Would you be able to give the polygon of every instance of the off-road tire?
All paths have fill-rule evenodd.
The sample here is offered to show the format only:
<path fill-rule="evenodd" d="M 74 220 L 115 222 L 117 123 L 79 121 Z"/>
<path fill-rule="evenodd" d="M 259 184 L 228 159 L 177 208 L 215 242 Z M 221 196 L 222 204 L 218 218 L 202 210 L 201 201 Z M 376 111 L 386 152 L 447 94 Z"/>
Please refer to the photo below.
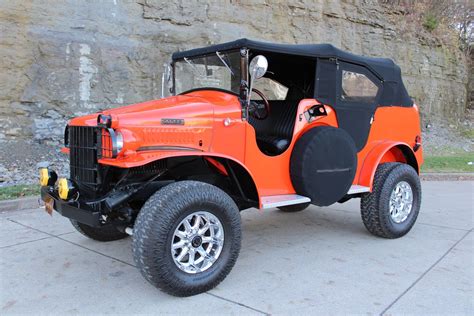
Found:
<path fill-rule="evenodd" d="M 118 240 L 123 239 L 129 236 L 129 235 L 123 232 L 119 231 L 116 227 L 110 226 L 96 227 L 92 227 L 74 220 L 70 220 L 70 221 L 76 230 L 83 235 L 91 239 L 98 241 L 105 242 Z"/>
<path fill-rule="evenodd" d="M 235 263 L 241 247 L 241 221 L 238 208 L 232 199 L 224 191 L 210 184 L 194 181 L 182 181 L 167 185 L 149 198 L 140 211 L 136 220 L 134 228 L 132 247 L 134 260 L 142 274 L 150 283 L 171 295 L 184 297 L 202 293 L 215 287 L 224 279 L 231 270 Z M 179 269 L 173 260 L 171 249 L 172 238 L 176 228 L 183 219 L 196 211 L 208 211 L 218 218 L 224 229 L 224 244 L 220 255 L 210 268 L 204 271 L 193 274 L 187 273 Z"/>
<path fill-rule="evenodd" d="M 410 231 L 416 220 L 420 209 L 421 201 L 421 184 L 417 172 L 410 165 L 402 163 L 386 163 L 379 165 L 375 174 L 372 192 L 363 194 L 361 200 L 361 216 L 364 224 L 368 231 L 374 235 L 385 238 L 392 239 L 402 237 Z M 401 181 L 405 181 L 410 185 L 413 195 L 413 200 L 412 209 L 406 220 L 400 223 L 393 221 L 390 215 L 390 198 L 393 188 Z"/>
<path fill-rule="evenodd" d="M 278 207 L 279 210 L 285 212 L 291 213 L 295 212 L 299 212 L 304 210 L 311 204 L 309 203 L 301 203 L 303 204 L 299 204 L 284 206 Z"/>

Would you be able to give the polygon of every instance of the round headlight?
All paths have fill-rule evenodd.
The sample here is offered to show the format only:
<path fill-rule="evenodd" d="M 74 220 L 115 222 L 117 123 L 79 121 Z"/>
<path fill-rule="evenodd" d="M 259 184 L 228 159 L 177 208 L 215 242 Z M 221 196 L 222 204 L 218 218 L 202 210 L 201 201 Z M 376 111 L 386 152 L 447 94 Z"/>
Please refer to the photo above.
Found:
<path fill-rule="evenodd" d="M 114 152 L 118 154 L 119 153 L 122 151 L 124 145 L 123 136 L 121 132 L 120 131 L 116 131 L 114 148 Z"/>

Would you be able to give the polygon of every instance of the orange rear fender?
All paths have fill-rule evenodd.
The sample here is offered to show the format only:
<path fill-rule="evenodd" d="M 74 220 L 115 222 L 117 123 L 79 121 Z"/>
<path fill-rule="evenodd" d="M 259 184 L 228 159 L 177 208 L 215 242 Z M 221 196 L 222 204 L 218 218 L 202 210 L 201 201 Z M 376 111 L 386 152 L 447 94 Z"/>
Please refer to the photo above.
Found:
<path fill-rule="evenodd" d="M 414 164 L 409 154 L 415 157 L 415 155 L 413 151 L 406 143 L 386 140 L 388 141 L 379 141 L 368 153 L 362 163 L 362 164 L 357 183 L 362 186 L 366 186 L 372 188 L 374 178 L 376 170 L 379 164 L 387 162 L 397 162 L 408 163 L 414 167 L 417 172 L 419 171 L 415 160 Z"/>

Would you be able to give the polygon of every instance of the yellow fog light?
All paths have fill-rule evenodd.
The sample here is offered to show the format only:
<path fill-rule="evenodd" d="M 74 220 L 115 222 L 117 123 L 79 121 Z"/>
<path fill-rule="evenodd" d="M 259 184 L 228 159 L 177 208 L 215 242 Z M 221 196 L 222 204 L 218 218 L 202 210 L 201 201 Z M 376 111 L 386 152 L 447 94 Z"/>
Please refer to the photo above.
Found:
<path fill-rule="evenodd" d="M 70 189 L 69 182 L 66 178 L 60 178 L 58 182 L 58 189 L 59 197 L 64 200 L 67 200 L 69 196 Z"/>
<path fill-rule="evenodd" d="M 57 172 L 51 171 L 47 168 L 43 167 L 41 168 L 39 168 L 40 184 L 42 186 L 53 186 L 55 183 L 58 177 L 56 173 Z"/>
<path fill-rule="evenodd" d="M 47 186 L 50 178 L 49 172 L 48 168 L 41 168 L 39 169 L 40 181 L 40 185 L 43 186 Z"/>

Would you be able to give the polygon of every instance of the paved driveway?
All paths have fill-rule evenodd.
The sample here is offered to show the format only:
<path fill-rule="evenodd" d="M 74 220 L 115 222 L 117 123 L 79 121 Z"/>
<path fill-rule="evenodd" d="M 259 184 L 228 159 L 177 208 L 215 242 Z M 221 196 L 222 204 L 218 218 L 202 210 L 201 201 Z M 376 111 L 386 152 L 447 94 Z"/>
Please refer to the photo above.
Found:
<path fill-rule="evenodd" d="M 0 248 L 0 314 L 31 313 L 78 314 L 117 313 L 236 314 L 341 314 L 345 313 L 372 314 L 473 314 L 474 253 L 473 244 L 474 182 L 424 182 L 422 210 L 417 223 L 409 234 L 402 239 L 390 240 L 373 237 L 367 233 L 360 219 L 357 200 L 324 208 L 312 207 L 301 213 L 287 214 L 272 210 L 261 212 L 251 209 L 243 212 L 243 244 L 239 260 L 229 276 L 216 288 L 204 294 L 188 298 L 177 298 L 164 294 L 147 283 L 134 266 L 131 254 L 130 239 L 107 243 L 101 243 L 90 240 L 75 232 L 67 220 L 55 213 L 52 218 L 40 209 L 4 212 L 0 217 L 1 225 Z"/>

